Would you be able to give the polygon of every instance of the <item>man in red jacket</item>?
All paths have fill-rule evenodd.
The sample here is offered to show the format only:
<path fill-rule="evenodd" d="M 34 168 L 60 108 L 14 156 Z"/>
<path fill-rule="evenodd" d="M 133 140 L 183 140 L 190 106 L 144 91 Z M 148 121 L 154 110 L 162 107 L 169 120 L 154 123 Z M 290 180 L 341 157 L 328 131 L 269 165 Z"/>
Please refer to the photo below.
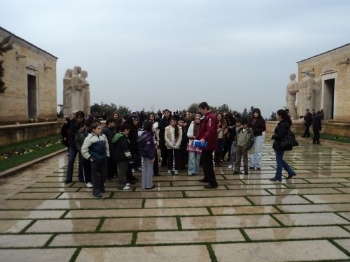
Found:
<path fill-rule="evenodd" d="M 213 189 L 218 187 L 218 185 L 214 171 L 213 162 L 213 152 L 217 147 L 217 119 L 215 115 L 211 111 L 207 102 L 201 102 L 198 107 L 198 111 L 203 115 L 203 119 L 201 121 L 198 135 L 197 135 L 196 139 L 201 140 L 201 144 L 204 145 L 205 141 L 208 143 L 207 147 L 202 147 L 202 158 L 204 175 L 204 179 L 198 181 L 203 182 L 207 182 L 210 184 L 203 188 L 209 189 Z"/>

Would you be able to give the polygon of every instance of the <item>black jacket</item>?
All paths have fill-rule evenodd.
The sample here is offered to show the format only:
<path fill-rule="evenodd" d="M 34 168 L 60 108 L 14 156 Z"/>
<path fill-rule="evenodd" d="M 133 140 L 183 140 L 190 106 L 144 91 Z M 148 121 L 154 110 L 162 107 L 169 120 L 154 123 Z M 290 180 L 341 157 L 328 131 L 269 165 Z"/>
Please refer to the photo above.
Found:
<path fill-rule="evenodd" d="M 250 121 L 248 126 L 253 130 L 254 137 L 258 136 L 262 136 L 262 134 L 265 130 L 266 132 L 266 124 L 264 119 L 260 116 L 256 118 L 252 117 Z"/>
<path fill-rule="evenodd" d="M 320 131 L 321 131 L 322 120 L 322 116 L 319 114 L 317 114 L 313 117 L 312 122 L 313 130 Z"/>
<path fill-rule="evenodd" d="M 273 149 L 276 151 L 283 151 L 281 148 L 281 141 L 288 133 L 290 129 L 291 123 L 292 122 L 288 119 L 286 119 L 280 121 L 274 131 L 274 133 L 272 137 L 273 140 L 275 140 L 273 144 Z"/>

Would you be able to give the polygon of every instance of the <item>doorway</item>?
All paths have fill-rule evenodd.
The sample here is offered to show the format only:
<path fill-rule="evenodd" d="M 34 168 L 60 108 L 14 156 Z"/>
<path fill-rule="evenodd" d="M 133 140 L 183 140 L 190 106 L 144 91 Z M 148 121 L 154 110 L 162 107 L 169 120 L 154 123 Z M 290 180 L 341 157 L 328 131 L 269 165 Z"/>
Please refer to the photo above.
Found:
<path fill-rule="evenodd" d="M 28 117 L 32 119 L 38 118 L 37 117 L 37 91 L 36 76 L 30 75 L 28 73 L 27 78 L 27 86 L 28 98 L 27 96 L 28 102 Z"/>
<path fill-rule="evenodd" d="M 335 83 L 335 78 L 331 79 L 324 80 L 324 102 L 323 106 L 324 112 L 324 119 L 333 119 L 334 117 L 334 101 Z"/>

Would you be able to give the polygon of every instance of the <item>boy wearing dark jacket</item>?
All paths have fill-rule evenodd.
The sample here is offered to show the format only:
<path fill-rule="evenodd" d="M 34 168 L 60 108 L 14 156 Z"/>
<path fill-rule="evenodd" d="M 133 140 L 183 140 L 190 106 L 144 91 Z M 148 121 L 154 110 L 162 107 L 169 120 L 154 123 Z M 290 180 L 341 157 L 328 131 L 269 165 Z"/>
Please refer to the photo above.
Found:
<path fill-rule="evenodd" d="M 109 147 L 107 139 L 103 133 L 102 135 L 102 128 L 99 122 L 95 122 L 91 125 L 92 133 L 88 135 L 85 139 L 82 147 L 81 152 L 84 158 L 89 160 L 91 162 L 93 189 L 93 194 L 95 197 L 102 198 L 102 193 L 106 193 L 105 192 L 104 184 L 106 179 L 107 173 L 107 159 L 109 156 Z"/>
<path fill-rule="evenodd" d="M 103 129 L 102 132 L 107 138 L 109 145 L 110 152 L 110 156 L 108 160 L 108 170 L 107 179 L 110 179 L 117 176 L 117 166 L 116 162 L 113 161 L 114 157 L 113 155 L 114 155 L 112 144 L 112 140 L 116 133 L 115 129 L 116 125 L 116 121 L 114 118 L 110 118 L 106 121 L 106 125 Z"/>
<path fill-rule="evenodd" d="M 78 131 L 80 129 L 84 126 L 85 116 L 84 112 L 83 111 L 79 111 L 75 113 L 75 118 L 70 121 L 69 130 L 69 153 L 67 170 L 65 182 L 67 184 L 72 182 L 74 163 L 77 155 L 77 153 L 79 158 L 78 173 L 78 177 L 79 181 L 83 182 L 84 181 L 83 176 L 83 170 L 82 157 L 75 145 L 75 138 Z"/>
<path fill-rule="evenodd" d="M 115 155 L 114 153 L 114 158 L 116 158 L 112 161 L 116 161 L 119 168 L 118 179 L 118 188 L 122 190 L 129 190 L 130 188 L 130 184 L 126 182 L 126 175 L 130 164 L 129 164 L 132 160 L 132 156 L 130 152 L 130 144 L 129 140 L 127 136 L 128 136 L 130 129 L 130 125 L 123 123 L 120 128 L 120 133 L 115 134 L 115 135 L 112 140 L 113 148 Z"/>
<path fill-rule="evenodd" d="M 75 138 L 75 143 L 77 150 L 78 148 L 79 153 L 81 153 L 81 149 L 83 145 L 85 139 L 88 135 L 92 133 L 91 126 L 93 121 L 90 119 L 86 119 L 84 127 L 79 130 Z M 84 158 L 83 159 L 83 178 L 85 183 L 88 188 L 92 188 L 93 187 L 91 181 L 91 164 L 89 160 Z"/>
<path fill-rule="evenodd" d="M 242 127 L 238 129 L 235 139 L 235 148 L 236 158 L 233 175 L 234 174 L 240 174 L 240 169 L 242 156 L 243 156 L 244 172 L 245 175 L 249 174 L 248 173 L 248 151 L 253 145 L 254 138 L 253 134 L 253 130 L 250 128 L 248 128 L 248 120 L 246 119 L 242 119 L 241 123 Z"/>

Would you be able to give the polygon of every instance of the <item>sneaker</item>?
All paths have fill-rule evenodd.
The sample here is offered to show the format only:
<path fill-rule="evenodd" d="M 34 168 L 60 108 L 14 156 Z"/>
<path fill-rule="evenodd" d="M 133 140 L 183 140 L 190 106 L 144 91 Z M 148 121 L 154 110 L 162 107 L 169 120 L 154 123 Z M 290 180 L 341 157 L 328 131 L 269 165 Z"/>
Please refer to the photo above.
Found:
<path fill-rule="evenodd" d="M 218 188 L 218 185 L 212 185 L 210 184 L 203 187 L 206 189 L 214 189 Z"/>
<path fill-rule="evenodd" d="M 122 189 L 125 190 L 129 190 L 130 188 L 131 187 L 127 185 Z"/>
<path fill-rule="evenodd" d="M 127 184 L 125 185 L 130 187 L 130 183 L 125 183 Z"/>
<path fill-rule="evenodd" d="M 255 170 L 255 167 L 249 167 L 250 170 Z"/>
<path fill-rule="evenodd" d="M 286 178 L 287 180 L 292 178 L 297 175 L 295 174 L 288 174 L 288 176 Z"/>
<path fill-rule="evenodd" d="M 270 179 L 270 181 L 277 182 L 277 181 L 281 182 L 281 179 L 279 179 L 275 177 L 274 177 Z"/>
<path fill-rule="evenodd" d="M 87 188 L 92 188 L 94 186 L 89 182 L 87 182 L 86 185 Z"/>
<path fill-rule="evenodd" d="M 261 168 L 257 168 L 257 171 L 261 171 Z"/>
<path fill-rule="evenodd" d="M 171 174 L 171 170 L 169 170 L 168 169 L 167 174 Z"/>
<path fill-rule="evenodd" d="M 97 194 L 94 194 L 95 197 L 100 198 L 102 197 L 102 195 L 99 191 Z"/>
<path fill-rule="evenodd" d="M 175 170 L 174 173 L 174 175 L 178 175 L 179 174 L 178 170 Z"/>
<path fill-rule="evenodd" d="M 230 165 L 229 164 L 228 169 L 232 169 L 233 167 L 234 166 Z"/>

